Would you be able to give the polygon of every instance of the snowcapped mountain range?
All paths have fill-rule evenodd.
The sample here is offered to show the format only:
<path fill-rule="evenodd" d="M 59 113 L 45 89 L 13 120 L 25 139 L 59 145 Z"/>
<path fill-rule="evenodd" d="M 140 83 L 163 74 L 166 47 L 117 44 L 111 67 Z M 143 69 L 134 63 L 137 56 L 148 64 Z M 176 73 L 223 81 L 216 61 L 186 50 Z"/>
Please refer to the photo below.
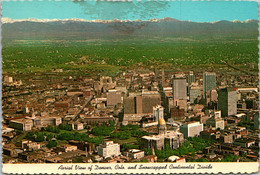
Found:
<path fill-rule="evenodd" d="M 175 22 L 180 20 L 178 20 L 173 18 L 167 17 L 160 19 L 152 19 L 144 21 L 138 19 L 136 20 L 130 21 L 132 20 L 120 20 L 116 19 L 112 20 L 89 20 L 76 18 L 66 19 L 38 19 L 34 18 L 20 19 L 13 19 L 4 17 L 2 20 L 1 20 L 3 24 L 8 23 L 25 22 L 37 22 L 41 23 L 54 22 L 83 22 L 104 23 L 121 22 L 161 22 L 165 21 L 170 22 Z M 230 21 L 228 22 L 239 23 L 248 23 L 257 20 L 253 20 L 247 19 L 249 20 L 242 21 L 236 20 Z M 215 22 L 208 22 L 213 24 L 221 21 L 213 21 Z M 205 22 L 197 22 L 200 23 L 207 23 Z M 190 22 L 192 21 L 188 21 L 186 22 Z"/>
<path fill-rule="evenodd" d="M 20 19 L 16 20 L 8 18 L 2 18 L 2 33 L 3 39 L 9 39 L 13 40 L 20 39 L 69 39 L 67 40 L 76 39 L 103 38 L 115 38 L 123 36 L 162 37 L 170 36 L 177 37 L 191 37 L 196 36 L 203 37 L 207 36 L 209 37 L 219 35 L 230 37 L 228 36 L 253 37 L 258 37 L 258 20 L 237 21 L 239 20 L 229 21 L 203 22 L 182 21 L 172 18 L 167 17 L 162 19 L 153 19 L 145 21 L 139 20 L 130 21 L 128 20 L 120 20 L 116 19 L 112 20 L 89 20 L 73 18 L 71 19 L 36 19 L 32 18 L 26 19 Z"/>

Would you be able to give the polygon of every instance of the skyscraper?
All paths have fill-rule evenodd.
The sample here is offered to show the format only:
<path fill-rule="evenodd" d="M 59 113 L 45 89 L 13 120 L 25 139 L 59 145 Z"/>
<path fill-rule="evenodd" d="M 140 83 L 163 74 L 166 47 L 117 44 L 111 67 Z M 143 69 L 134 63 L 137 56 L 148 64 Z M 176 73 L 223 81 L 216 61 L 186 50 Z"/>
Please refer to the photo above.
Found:
<path fill-rule="evenodd" d="M 172 80 L 173 92 L 173 96 L 174 100 L 185 99 L 187 99 L 187 89 L 186 78 L 184 76 L 178 75 L 174 75 Z"/>
<path fill-rule="evenodd" d="M 206 95 L 207 91 L 212 91 L 210 90 L 216 89 L 216 73 L 214 72 L 204 72 L 203 75 L 203 90 L 204 98 L 206 98 Z"/>
<path fill-rule="evenodd" d="M 159 104 L 161 104 L 161 97 L 158 91 L 147 91 L 147 92 L 137 93 L 133 93 L 128 96 L 129 97 L 124 97 L 123 103 L 124 107 L 124 121 L 132 122 L 136 122 L 141 120 L 142 116 L 147 115 L 151 116 L 153 113 L 153 107 Z"/>
<path fill-rule="evenodd" d="M 200 86 L 193 86 L 189 88 L 189 97 L 190 103 L 194 104 L 195 99 L 197 99 L 200 95 L 201 97 L 202 87 Z"/>
<path fill-rule="evenodd" d="M 118 104 L 118 103 L 122 103 L 122 101 L 121 92 L 117 92 L 116 90 L 110 90 L 107 94 L 107 106 L 114 106 Z"/>
<path fill-rule="evenodd" d="M 237 114 L 237 96 L 236 91 L 231 88 L 223 88 L 218 91 L 218 110 L 222 110 L 221 111 L 222 116 L 226 116 L 235 115 Z"/>
<path fill-rule="evenodd" d="M 162 80 L 161 78 L 162 83 L 162 87 L 166 86 L 165 85 L 165 73 L 163 68 L 162 71 L 162 78 L 161 76 Z"/>
<path fill-rule="evenodd" d="M 194 71 L 190 71 L 188 75 L 188 85 L 191 85 L 192 82 L 195 82 L 195 76 L 193 72 Z"/>

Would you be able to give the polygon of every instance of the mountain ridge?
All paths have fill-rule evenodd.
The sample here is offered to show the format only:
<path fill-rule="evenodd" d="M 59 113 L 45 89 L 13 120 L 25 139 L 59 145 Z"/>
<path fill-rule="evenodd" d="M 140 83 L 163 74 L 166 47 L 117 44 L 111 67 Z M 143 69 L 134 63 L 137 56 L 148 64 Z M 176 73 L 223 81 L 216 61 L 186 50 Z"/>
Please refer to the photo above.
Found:
<path fill-rule="evenodd" d="M 236 20 L 232 22 L 228 21 L 219 21 L 212 23 L 203 23 L 187 21 L 182 21 L 172 18 L 164 18 L 162 19 L 152 19 L 148 21 L 134 20 L 136 21 L 124 21 L 115 19 L 110 21 L 84 21 L 75 19 L 57 20 L 46 21 L 40 22 L 36 19 L 30 19 L 17 21 L 13 21 L 2 19 L 3 22 L 7 22 L 2 25 L 2 35 L 4 40 L 29 39 L 58 39 L 65 40 L 97 38 L 111 38 L 115 39 L 122 36 L 127 37 L 139 36 L 147 38 L 156 37 L 202 37 L 223 36 L 228 37 L 232 36 L 240 38 L 258 38 L 258 20 L 248 20 L 245 22 L 240 22 Z"/>
<path fill-rule="evenodd" d="M 180 20 L 173 18 L 169 17 L 161 18 L 153 18 L 149 20 L 142 20 L 138 19 L 134 20 L 122 20 L 118 19 L 108 20 L 102 20 L 98 19 L 94 20 L 90 20 L 78 18 L 62 19 L 39 19 L 35 18 L 17 19 L 13 19 L 5 17 L 1 18 L 2 24 L 10 23 L 23 22 L 40 22 L 44 23 L 51 22 L 87 22 L 100 23 L 104 23 L 123 22 L 184 22 L 203 23 L 217 23 L 223 21 L 231 22 L 236 23 L 243 23 L 256 22 L 259 20 L 252 19 L 248 19 L 244 21 L 236 20 L 231 21 L 225 20 L 221 20 L 210 22 L 199 22 L 187 20 Z"/>

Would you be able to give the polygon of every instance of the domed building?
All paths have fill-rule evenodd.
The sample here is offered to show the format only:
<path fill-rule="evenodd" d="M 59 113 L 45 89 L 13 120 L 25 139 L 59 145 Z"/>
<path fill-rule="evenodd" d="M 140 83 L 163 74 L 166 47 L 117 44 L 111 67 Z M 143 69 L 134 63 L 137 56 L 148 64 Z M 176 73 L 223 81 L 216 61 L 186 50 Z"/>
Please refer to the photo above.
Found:
<path fill-rule="evenodd" d="M 158 122 L 158 135 L 144 136 L 141 138 L 142 144 L 143 147 L 151 149 L 156 149 L 160 150 L 164 149 L 167 144 L 173 149 L 175 149 L 179 148 L 180 145 L 184 143 L 184 137 L 182 133 L 175 131 L 167 131 L 167 128 L 165 120 L 162 117 Z"/>
<path fill-rule="evenodd" d="M 159 120 L 158 129 L 158 134 L 166 134 L 167 133 L 167 129 L 165 120 L 163 118 Z"/>

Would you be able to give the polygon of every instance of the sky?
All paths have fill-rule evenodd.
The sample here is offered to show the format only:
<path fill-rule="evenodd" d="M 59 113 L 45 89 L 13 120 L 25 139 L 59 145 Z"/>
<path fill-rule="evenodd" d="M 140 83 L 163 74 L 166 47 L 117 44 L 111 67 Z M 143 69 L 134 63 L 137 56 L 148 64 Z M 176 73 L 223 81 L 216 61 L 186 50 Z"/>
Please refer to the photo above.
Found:
<path fill-rule="evenodd" d="M 61 0 L 63 1 L 34 0 L 36 1 L 2 1 L 2 16 L 14 19 L 24 19 L 28 18 L 47 19 L 64 19 L 77 18 L 91 20 L 99 19 L 104 20 L 120 19 L 121 20 L 137 20 L 135 19 L 148 20 L 154 18 L 160 18 L 169 17 L 177 19 L 198 22 L 210 22 L 222 20 L 227 20 L 231 21 L 236 20 L 244 21 L 248 19 L 258 19 L 258 2 L 234 1 L 181 1 L 151 1 L 145 0 L 139 1 L 133 0 L 132 2 L 104 1 L 70 1 Z"/>

